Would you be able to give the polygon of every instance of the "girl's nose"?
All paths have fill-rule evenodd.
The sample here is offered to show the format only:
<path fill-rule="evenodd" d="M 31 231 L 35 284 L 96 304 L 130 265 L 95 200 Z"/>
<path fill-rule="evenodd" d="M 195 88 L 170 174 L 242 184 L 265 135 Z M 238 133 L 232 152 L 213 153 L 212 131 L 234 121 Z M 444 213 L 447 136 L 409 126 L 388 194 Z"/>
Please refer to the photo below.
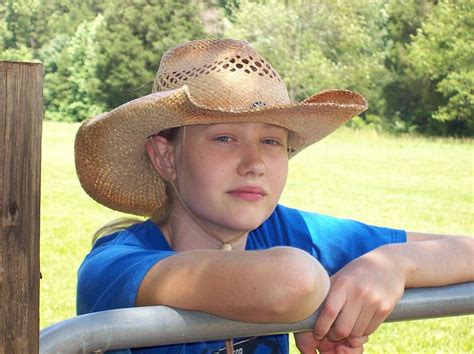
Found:
<path fill-rule="evenodd" d="M 242 149 L 242 153 L 240 161 L 238 168 L 238 173 L 241 175 L 251 175 L 260 176 L 266 173 L 266 167 L 264 161 L 263 155 L 258 146 L 254 146 L 252 145 Z"/>

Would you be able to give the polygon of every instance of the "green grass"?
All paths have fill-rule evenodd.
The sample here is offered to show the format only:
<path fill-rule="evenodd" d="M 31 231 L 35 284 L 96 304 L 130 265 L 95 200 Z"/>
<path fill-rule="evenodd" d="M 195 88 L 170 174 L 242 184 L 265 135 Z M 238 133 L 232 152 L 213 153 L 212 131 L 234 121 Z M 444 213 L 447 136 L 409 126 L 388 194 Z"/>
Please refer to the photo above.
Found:
<path fill-rule="evenodd" d="M 473 149 L 471 140 L 434 139 L 384 136 L 370 131 L 355 131 L 341 129 L 334 134 L 296 156 L 290 163 L 290 176 L 281 202 L 286 205 L 336 216 L 356 219 L 368 223 L 410 230 L 454 234 L 474 234 L 474 210 Z M 41 269 L 43 277 L 41 282 L 40 317 L 41 328 L 75 315 L 76 271 L 82 259 L 89 250 L 92 233 L 101 225 L 119 215 L 95 203 L 82 190 L 75 174 L 73 158 L 73 141 L 78 125 L 46 122 L 43 129 L 41 225 Z M 474 352 L 474 316 L 385 324 L 371 338 L 365 350 L 369 353 L 449 353 Z"/>

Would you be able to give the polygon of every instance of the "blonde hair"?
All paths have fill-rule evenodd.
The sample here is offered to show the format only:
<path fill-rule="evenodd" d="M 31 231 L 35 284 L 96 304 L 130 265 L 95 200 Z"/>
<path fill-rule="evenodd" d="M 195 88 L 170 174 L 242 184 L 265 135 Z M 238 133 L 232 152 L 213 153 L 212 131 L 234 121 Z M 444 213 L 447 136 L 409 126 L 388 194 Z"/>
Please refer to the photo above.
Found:
<path fill-rule="evenodd" d="M 120 231 L 124 230 L 133 225 L 144 222 L 144 220 L 137 217 L 121 217 L 123 218 L 114 219 L 100 227 L 93 235 L 92 240 L 92 245 L 94 245 L 97 240 L 102 237 Z M 165 187 L 166 197 L 163 205 L 159 208 L 151 215 L 150 214 L 149 219 L 157 225 L 160 226 L 168 222 L 172 210 L 173 196 L 172 188 L 169 183 L 170 182 L 166 182 Z"/>
<path fill-rule="evenodd" d="M 92 242 L 93 246 L 97 240 L 101 237 L 123 230 L 131 226 L 139 223 L 144 221 L 138 218 L 128 217 L 121 218 L 115 219 L 107 223 L 99 228 L 93 235 Z"/>
<path fill-rule="evenodd" d="M 92 245 L 94 245 L 99 238 L 112 234 L 116 232 L 124 230 L 130 227 L 130 226 L 138 224 L 145 220 L 137 217 L 124 217 L 122 218 L 114 219 L 103 225 L 99 228 L 97 230 L 92 237 Z M 170 217 L 173 203 L 172 189 L 167 182 L 165 188 L 166 194 L 166 198 L 162 207 L 155 210 L 152 215 L 150 215 L 149 219 L 159 226 L 167 223 Z"/>

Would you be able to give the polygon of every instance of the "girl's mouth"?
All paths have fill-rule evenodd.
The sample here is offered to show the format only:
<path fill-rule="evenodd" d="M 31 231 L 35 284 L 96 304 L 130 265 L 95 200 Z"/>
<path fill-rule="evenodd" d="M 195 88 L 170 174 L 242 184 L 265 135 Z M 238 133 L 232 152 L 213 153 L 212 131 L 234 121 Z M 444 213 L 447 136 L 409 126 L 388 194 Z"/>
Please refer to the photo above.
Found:
<path fill-rule="evenodd" d="M 262 188 L 253 186 L 244 186 L 232 190 L 227 192 L 229 194 L 234 197 L 247 201 L 258 201 L 264 198 L 266 195 L 265 191 Z"/>

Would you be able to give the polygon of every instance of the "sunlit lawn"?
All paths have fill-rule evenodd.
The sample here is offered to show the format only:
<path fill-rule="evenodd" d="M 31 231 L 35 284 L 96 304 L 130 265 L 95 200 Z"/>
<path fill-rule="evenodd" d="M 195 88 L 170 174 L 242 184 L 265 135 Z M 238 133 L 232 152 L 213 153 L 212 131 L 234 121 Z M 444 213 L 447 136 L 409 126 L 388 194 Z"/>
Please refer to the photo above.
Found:
<path fill-rule="evenodd" d="M 289 180 L 281 202 L 287 205 L 337 216 L 356 219 L 368 223 L 412 230 L 456 234 L 474 234 L 474 167 L 472 141 L 384 136 L 371 132 L 343 129 L 295 157 L 291 162 Z M 41 228 L 41 309 L 41 328 L 64 319 L 74 316 L 76 271 L 89 248 L 92 234 L 102 224 L 119 215 L 104 208 L 90 199 L 82 190 L 75 174 L 73 158 L 73 141 L 78 125 L 46 122 L 43 128 Z M 417 352 L 449 352 L 454 353 L 474 351 L 474 315 L 465 317 L 387 324 L 371 337 L 366 349 L 368 353 Z"/>

